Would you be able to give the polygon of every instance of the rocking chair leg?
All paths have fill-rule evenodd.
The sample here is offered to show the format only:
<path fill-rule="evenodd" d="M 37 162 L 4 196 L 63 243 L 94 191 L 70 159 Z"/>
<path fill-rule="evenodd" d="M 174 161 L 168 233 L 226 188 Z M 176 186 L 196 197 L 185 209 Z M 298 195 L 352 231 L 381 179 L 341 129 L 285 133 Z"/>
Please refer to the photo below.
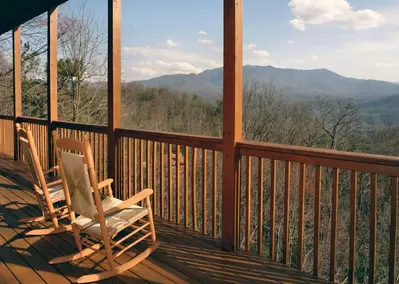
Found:
<path fill-rule="evenodd" d="M 154 220 L 153 218 L 151 206 L 149 197 L 147 197 L 146 200 L 146 207 L 148 211 L 148 217 L 150 225 L 151 237 L 153 244 L 156 240 L 156 235 L 155 231 Z"/>
<path fill-rule="evenodd" d="M 18 220 L 18 222 L 23 223 L 38 222 L 42 222 L 46 220 L 45 217 L 41 216 L 35 216 L 37 217 L 32 217 L 22 218 Z"/>
<path fill-rule="evenodd" d="M 56 234 L 69 231 L 72 229 L 71 225 L 64 225 L 66 226 L 61 226 L 57 228 L 53 228 L 39 229 L 32 230 L 28 232 L 26 232 L 26 235 L 31 236 L 36 236 L 45 235 Z"/>
<path fill-rule="evenodd" d="M 90 247 L 83 249 L 83 250 L 76 253 L 65 256 L 58 257 L 53 259 L 49 261 L 49 264 L 57 264 L 67 262 L 69 262 L 80 259 L 84 257 L 89 256 L 93 254 L 99 250 L 102 246 L 102 244 L 101 243 L 97 243 Z"/>
<path fill-rule="evenodd" d="M 82 250 L 82 244 L 80 235 L 80 231 L 79 227 L 78 227 L 74 224 L 72 224 L 72 229 L 75 241 L 76 244 L 79 251 L 80 253 Z"/>
<path fill-rule="evenodd" d="M 140 254 L 131 260 L 122 265 L 118 266 L 114 269 L 109 271 L 105 271 L 100 273 L 88 275 L 83 276 L 78 279 L 77 279 L 76 283 L 83 283 L 94 282 L 102 280 L 118 275 L 131 268 L 138 264 L 149 256 L 153 251 L 159 247 L 160 243 L 158 241 L 154 243 L 148 248 Z"/>

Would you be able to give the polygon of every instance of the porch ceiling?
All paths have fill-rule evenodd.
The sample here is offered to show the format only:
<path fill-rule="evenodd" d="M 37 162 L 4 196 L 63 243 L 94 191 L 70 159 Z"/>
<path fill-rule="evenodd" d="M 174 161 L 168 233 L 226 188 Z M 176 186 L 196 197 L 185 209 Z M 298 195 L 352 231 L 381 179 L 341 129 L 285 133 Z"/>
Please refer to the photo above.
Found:
<path fill-rule="evenodd" d="M 55 7 L 69 0 L 11 0 L 9 1 L 3 1 L 0 5 L 0 35 L 10 30 L 47 11 L 53 7 Z"/>

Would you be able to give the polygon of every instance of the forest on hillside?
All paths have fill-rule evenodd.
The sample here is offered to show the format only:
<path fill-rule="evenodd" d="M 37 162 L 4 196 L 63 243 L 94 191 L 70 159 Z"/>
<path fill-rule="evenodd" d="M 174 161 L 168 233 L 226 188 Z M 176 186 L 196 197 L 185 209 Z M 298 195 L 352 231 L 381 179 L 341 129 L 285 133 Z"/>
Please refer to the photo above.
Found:
<path fill-rule="evenodd" d="M 287 97 L 273 85 L 253 81 L 246 84 L 243 91 L 243 131 L 245 139 L 293 145 L 399 156 L 399 128 L 388 119 L 377 125 L 366 124 L 361 117 L 358 104 L 354 100 L 321 96 L 306 100 L 295 100 Z M 94 21 L 83 7 L 79 13 L 61 13 L 59 23 L 58 106 L 60 120 L 80 123 L 106 124 L 107 112 L 107 100 L 106 77 L 107 73 L 106 34 L 102 25 Z M 122 86 L 122 119 L 124 128 L 129 128 L 197 134 L 222 137 L 223 102 L 204 99 L 195 94 L 185 93 L 162 88 L 153 88 L 130 82 Z M 44 17 L 39 17 L 27 23 L 23 30 L 22 70 L 23 82 L 23 116 L 45 118 L 47 114 L 46 54 L 46 22 Z M 357 200 L 357 269 L 356 276 L 358 283 L 367 282 L 368 272 L 370 193 L 370 174 L 360 172 Z M 377 277 L 378 283 L 387 283 L 388 263 L 391 185 L 389 177 L 379 177 L 378 192 Z M 350 172 L 342 171 L 340 175 L 337 268 L 337 282 L 345 283 L 348 270 L 348 261 L 350 186 Z M 11 33 L 0 36 L 0 113 L 9 115 L 13 113 L 12 96 L 12 63 L 10 59 Z M 305 258 L 303 266 L 304 271 L 312 271 L 314 200 L 314 168 L 309 166 L 308 173 L 305 218 Z M 321 256 L 329 255 L 332 169 L 323 169 L 322 190 Z M 284 165 L 280 164 L 278 170 L 276 227 L 277 258 L 281 261 L 283 199 L 284 193 Z M 298 183 L 292 183 L 290 246 L 290 265 L 296 266 L 297 242 Z M 267 256 L 270 224 L 265 212 L 264 235 L 264 251 Z M 321 270 L 324 277 L 328 276 L 328 256 L 321 264 Z M 293 181 L 299 181 L 298 171 L 299 167 L 295 165 L 292 170 Z M 265 197 L 264 208 L 269 208 L 269 199 Z M 240 195 L 244 196 L 245 189 L 243 181 Z M 270 168 L 265 167 L 265 176 L 269 176 Z M 254 251 L 257 242 L 255 233 L 253 237 Z M 265 180 L 266 195 L 270 181 Z M 245 217 L 242 209 L 241 220 Z M 202 199 L 200 191 L 198 201 Z"/>

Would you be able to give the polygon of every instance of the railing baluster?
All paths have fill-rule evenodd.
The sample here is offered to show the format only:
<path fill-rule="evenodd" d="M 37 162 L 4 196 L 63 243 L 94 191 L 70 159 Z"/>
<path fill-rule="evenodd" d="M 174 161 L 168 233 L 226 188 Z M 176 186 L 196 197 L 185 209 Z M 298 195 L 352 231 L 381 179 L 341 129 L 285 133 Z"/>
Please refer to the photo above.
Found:
<path fill-rule="evenodd" d="M 300 171 L 299 192 L 299 197 L 298 204 L 299 202 L 298 223 L 298 270 L 302 270 L 303 257 L 304 239 L 305 236 L 304 231 L 304 220 L 305 198 L 306 177 L 306 173 L 307 165 L 302 163 L 300 165 Z"/>
<path fill-rule="evenodd" d="M 160 205 L 161 217 L 163 218 L 165 217 L 164 206 L 164 143 L 162 142 L 160 142 Z"/>
<path fill-rule="evenodd" d="M 180 202 L 180 145 L 176 145 L 176 214 L 176 223 L 179 224 L 180 224 L 180 207 L 181 209 Z"/>
<path fill-rule="evenodd" d="M 237 244 L 237 248 L 240 248 L 241 246 L 241 242 L 240 244 L 241 238 L 241 159 L 242 161 L 241 157 L 238 161 L 237 178 L 237 213 L 236 220 L 237 234 L 236 238 L 237 238 L 236 242 Z"/>
<path fill-rule="evenodd" d="M 144 188 L 144 142 L 141 138 L 140 140 L 140 162 L 139 160 L 140 166 L 140 179 L 139 192 L 143 190 Z"/>
<path fill-rule="evenodd" d="M 102 159 L 103 155 L 102 148 L 102 134 L 99 133 L 98 136 L 98 152 L 99 154 L 97 164 L 98 162 L 98 172 L 99 180 L 101 180 L 101 181 L 105 179 L 102 174 Z"/>
<path fill-rule="evenodd" d="M 397 231 L 397 225 L 398 203 L 398 177 L 392 177 L 392 184 L 391 207 L 391 218 L 390 235 L 390 239 L 389 262 L 389 270 L 388 283 L 396 283 L 396 253 Z"/>
<path fill-rule="evenodd" d="M 128 175 L 127 173 L 128 181 L 128 197 L 130 198 L 132 195 L 132 145 L 131 141 L 132 142 L 130 138 L 129 137 L 127 143 L 128 151 L 128 157 L 127 161 L 128 165 Z"/>
<path fill-rule="evenodd" d="M 101 176 L 101 157 L 102 153 L 101 152 L 100 134 L 98 133 L 96 134 L 97 148 L 97 172 L 99 180 L 103 180 L 103 178 Z"/>
<path fill-rule="evenodd" d="M 173 191 L 172 193 L 173 188 L 172 171 L 173 171 L 172 166 L 172 144 L 168 144 L 168 207 L 169 221 L 172 221 L 173 219 L 173 205 L 172 201 L 173 195 Z"/>
<path fill-rule="evenodd" d="M 106 179 L 108 177 L 107 170 L 107 159 L 106 154 L 107 146 L 107 142 L 106 138 L 107 139 L 105 134 L 102 135 L 103 139 L 103 179 Z"/>
<path fill-rule="evenodd" d="M 248 253 L 250 249 L 251 238 L 250 240 L 251 228 L 251 186 L 252 166 L 252 158 L 251 156 L 247 156 L 246 161 L 246 191 L 246 223 L 245 230 L 246 234 L 245 241 L 245 249 Z"/>
<path fill-rule="evenodd" d="M 157 143 L 155 140 L 153 143 L 153 175 L 152 179 L 153 195 L 153 209 L 154 215 L 157 215 L 157 195 L 156 191 L 157 177 L 157 158 L 156 160 L 157 154 Z"/>
<path fill-rule="evenodd" d="M 150 155 L 151 153 L 150 140 L 147 140 L 146 147 L 146 188 L 149 188 L 150 186 Z"/>
<path fill-rule="evenodd" d="M 126 164 L 125 153 L 126 155 L 125 146 L 125 140 L 128 138 L 122 137 L 121 138 L 121 155 L 120 155 L 122 160 L 121 163 L 122 169 L 120 178 L 121 178 L 122 185 L 121 188 L 121 193 L 120 197 L 122 200 L 126 199 L 126 185 L 125 181 L 126 175 L 125 170 L 126 172 Z"/>
<path fill-rule="evenodd" d="M 207 233 L 207 150 L 203 148 L 202 153 L 202 184 L 203 190 L 202 195 L 203 199 L 202 201 L 203 211 L 202 213 L 203 217 L 203 228 L 202 233 L 206 235 Z"/>
<path fill-rule="evenodd" d="M 263 194 L 264 188 L 264 171 L 263 160 L 262 158 L 258 158 L 258 254 L 262 256 L 263 248 L 263 206 L 264 192 Z"/>
<path fill-rule="evenodd" d="M 193 154 L 192 161 L 192 210 L 193 226 L 193 230 L 196 231 L 197 231 L 197 214 L 196 209 L 197 205 L 196 196 L 196 174 L 197 154 L 197 148 L 193 147 L 193 149 L 192 156 Z"/>
<path fill-rule="evenodd" d="M 350 284 L 355 283 L 355 278 L 356 256 L 356 207 L 357 185 L 358 187 L 357 180 L 357 171 L 352 171 L 351 176 L 351 197 L 350 220 L 350 233 L 349 256 L 349 262 L 348 283 Z"/>
<path fill-rule="evenodd" d="M 216 177 L 217 175 L 217 152 L 213 150 L 212 155 L 212 170 L 213 168 L 212 177 L 212 193 L 213 191 L 212 199 L 213 203 L 212 214 L 212 220 L 213 224 L 212 229 L 212 235 L 215 239 L 217 236 L 217 181 Z"/>
<path fill-rule="evenodd" d="M 371 174 L 370 195 L 370 241 L 369 264 L 369 283 L 375 283 L 376 261 L 376 254 L 377 250 L 376 245 L 377 221 L 377 174 Z"/>
<path fill-rule="evenodd" d="M 289 221 L 290 199 L 290 182 L 291 166 L 291 162 L 287 161 L 285 163 L 285 186 L 284 207 L 284 231 L 283 252 L 283 262 L 284 264 L 288 264 L 289 260 Z"/>
<path fill-rule="evenodd" d="M 184 162 L 184 198 L 185 202 L 184 207 L 185 205 L 184 212 L 185 212 L 184 217 L 185 226 L 188 227 L 189 225 L 189 205 L 188 207 L 189 201 L 189 195 L 188 191 L 189 185 L 189 179 L 188 175 L 189 169 L 188 162 L 189 164 L 189 149 L 186 145 L 185 147 Z"/>
<path fill-rule="evenodd" d="M 271 160 L 271 165 L 270 196 L 270 254 L 270 258 L 275 261 L 275 226 L 276 194 L 276 160 L 272 159 L 274 160 Z"/>
<path fill-rule="evenodd" d="M 137 164 L 137 141 L 134 137 L 133 142 L 133 177 L 134 175 L 133 179 L 134 185 L 133 184 L 134 190 L 134 194 L 137 194 L 137 175 L 138 171 Z"/>
<path fill-rule="evenodd" d="M 320 257 L 320 222 L 321 200 L 321 191 L 322 173 L 322 169 L 320 166 L 316 166 L 315 189 L 315 197 L 314 210 L 315 214 L 314 215 L 314 255 L 313 272 L 314 276 L 319 277 Z"/>
<path fill-rule="evenodd" d="M 330 282 L 334 282 L 335 280 L 336 264 L 336 252 L 337 230 L 337 225 L 338 217 L 337 219 L 338 209 L 338 197 L 339 175 L 339 169 L 335 168 L 333 169 L 332 186 L 332 198 L 331 196 L 332 204 L 332 208 L 331 231 L 331 235 L 330 258 L 330 267 L 329 278 Z"/>

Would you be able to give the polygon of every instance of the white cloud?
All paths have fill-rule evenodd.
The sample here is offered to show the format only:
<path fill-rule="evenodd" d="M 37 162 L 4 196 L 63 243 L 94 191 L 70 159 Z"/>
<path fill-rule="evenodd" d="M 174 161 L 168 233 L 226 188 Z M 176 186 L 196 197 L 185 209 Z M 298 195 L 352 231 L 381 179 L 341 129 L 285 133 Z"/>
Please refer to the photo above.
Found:
<path fill-rule="evenodd" d="M 269 53 L 265 50 L 253 50 L 253 53 L 259 56 L 260 57 L 268 57 L 269 55 Z"/>
<path fill-rule="evenodd" d="M 302 31 L 306 30 L 305 24 L 303 20 L 299 19 L 294 19 L 290 21 L 291 26 L 298 30 Z"/>
<path fill-rule="evenodd" d="M 199 73 L 203 71 L 202 67 L 201 69 L 187 62 L 181 61 L 175 61 L 169 62 L 161 60 L 155 60 L 154 62 L 150 61 L 143 61 L 138 63 L 137 65 L 130 68 L 132 73 L 130 77 L 135 80 L 141 80 L 160 76 L 170 74 L 178 74 Z"/>
<path fill-rule="evenodd" d="M 123 67 L 126 71 L 123 75 L 123 79 L 127 81 L 132 80 L 142 80 L 156 77 L 168 74 L 180 74 L 199 73 L 206 69 L 210 69 L 217 68 L 222 66 L 222 57 L 216 53 L 210 51 L 206 54 L 185 52 L 176 48 L 168 48 L 145 46 L 134 46 L 132 47 L 123 47 Z"/>
<path fill-rule="evenodd" d="M 284 61 L 284 64 L 301 64 L 305 62 L 303 59 L 295 59 L 291 58 L 289 59 Z"/>
<path fill-rule="evenodd" d="M 197 33 L 200 35 L 207 35 L 207 32 L 202 30 Z"/>
<path fill-rule="evenodd" d="M 376 67 L 385 68 L 393 68 L 395 65 L 393 63 L 377 62 L 376 65 Z"/>
<path fill-rule="evenodd" d="M 216 60 L 210 59 L 200 54 L 190 53 L 173 49 L 158 48 L 154 47 L 146 46 L 137 46 L 133 47 L 124 47 L 123 52 L 128 55 L 138 56 L 150 58 L 164 58 L 169 60 L 190 62 L 192 64 L 201 64 L 203 68 L 207 69 L 220 67 L 222 64 L 220 60 Z"/>
<path fill-rule="evenodd" d="M 248 45 L 244 45 L 244 49 L 251 50 L 255 49 L 256 48 L 256 44 L 246 44 Z"/>
<path fill-rule="evenodd" d="M 150 68 L 144 67 L 134 67 L 135 66 L 131 67 L 131 69 L 136 76 L 135 77 L 139 79 L 144 79 L 152 77 L 156 77 L 158 75 L 156 70 Z M 137 76 L 138 75 L 140 76 Z"/>
<path fill-rule="evenodd" d="M 167 43 L 168 46 L 172 47 L 176 47 L 178 44 L 171 39 L 168 39 L 166 43 Z"/>
<path fill-rule="evenodd" d="M 157 60 L 154 62 L 160 66 L 165 68 L 171 71 L 170 73 L 178 74 L 179 73 L 199 73 L 203 71 L 203 69 L 195 67 L 195 66 L 187 62 L 178 62 L 180 61 L 172 62 L 165 62 L 161 60 Z"/>
<path fill-rule="evenodd" d="M 290 40 L 286 43 L 290 44 L 294 44 L 296 42 L 292 40 Z"/>
<path fill-rule="evenodd" d="M 302 31 L 306 30 L 306 25 L 318 25 L 326 23 L 335 23 L 343 27 L 344 27 L 356 30 L 361 30 L 379 27 L 385 24 L 386 22 L 383 15 L 370 9 L 358 10 L 354 9 L 347 0 L 291 0 L 288 4 L 292 11 L 295 17 L 294 19 L 290 21 L 291 25 L 295 28 Z"/>
<path fill-rule="evenodd" d="M 318 60 L 319 58 L 319 56 L 317 55 L 313 55 L 310 57 L 314 60 Z"/>
<path fill-rule="evenodd" d="M 198 39 L 197 41 L 202 44 L 208 45 L 213 43 L 213 40 L 207 39 L 198 38 Z"/>

